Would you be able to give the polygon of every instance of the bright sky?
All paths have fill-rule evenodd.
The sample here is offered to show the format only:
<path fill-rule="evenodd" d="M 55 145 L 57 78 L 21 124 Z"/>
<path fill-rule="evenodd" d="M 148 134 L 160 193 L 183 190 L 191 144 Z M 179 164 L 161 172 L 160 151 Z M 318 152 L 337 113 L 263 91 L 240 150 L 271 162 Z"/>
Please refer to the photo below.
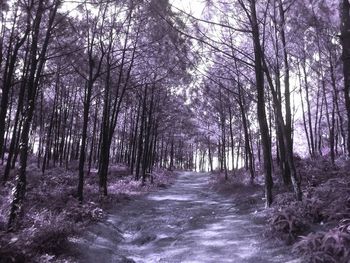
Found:
<path fill-rule="evenodd" d="M 202 0 L 169 0 L 170 4 L 188 13 L 192 13 L 194 16 L 199 17 L 201 16 L 203 9 L 205 5 Z"/>

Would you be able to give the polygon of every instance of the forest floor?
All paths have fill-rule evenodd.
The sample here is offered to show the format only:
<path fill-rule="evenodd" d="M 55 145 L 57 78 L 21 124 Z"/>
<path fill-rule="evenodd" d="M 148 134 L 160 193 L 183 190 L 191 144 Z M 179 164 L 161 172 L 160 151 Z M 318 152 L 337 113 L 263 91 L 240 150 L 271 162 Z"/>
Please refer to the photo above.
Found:
<path fill-rule="evenodd" d="M 246 185 L 238 184 L 234 193 L 230 196 L 218 192 L 213 189 L 213 176 L 209 173 L 202 173 L 179 171 L 175 182 L 167 188 L 141 196 L 126 204 L 116 204 L 115 208 L 111 210 L 107 220 L 90 227 L 83 233 L 70 239 L 71 244 L 70 249 L 78 262 L 91 263 L 101 262 L 126 263 L 224 263 L 282 263 L 301 263 L 290 252 L 290 246 L 281 243 L 267 242 L 263 235 L 266 226 L 264 218 L 259 211 L 264 210 L 263 191 L 260 185 Z"/>
<path fill-rule="evenodd" d="M 0 262 L 76 262 L 80 250 L 85 256 L 84 262 L 111 262 L 109 258 L 120 259 L 112 262 L 146 262 L 150 258 L 158 258 L 166 262 L 181 258 L 195 262 L 237 262 L 300 262 L 292 258 L 293 253 L 303 257 L 302 262 L 349 262 L 350 256 L 350 162 L 339 159 L 334 167 L 325 157 L 314 160 L 296 160 L 298 172 L 302 179 L 303 201 L 297 203 L 291 190 L 283 186 L 277 168 L 275 169 L 274 202 L 271 208 L 264 209 L 263 176 L 258 174 L 255 185 L 251 185 L 245 171 L 239 170 L 226 181 L 222 174 L 179 173 L 177 180 L 164 171 L 156 171 L 154 184 L 148 183 L 143 186 L 129 175 L 125 166 L 111 166 L 109 177 L 109 196 L 102 199 L 98 193 L 96 170 L 86 177 L 85 190 L 85 201 L 81 205 L 75 198 L 77 175 L 76 168 L 68 171 L 62 168 L 51 168 L 43 175 L 33 162 L 28 168 L 28 190 L 23 210 L 23 219 L 16 232 L 8 234 L 5 230 L 14 180 L 0 187 Z M 79 243 L 78 248 L 72 252 L 72 247 Z"/>
<path fill-rule="evenodd" d="M 27 190 L 25 202 L 22 211 L 22 218 L 15 232 L 7 232 L 6 227 L 14 183 L 14 171 L 10 181 L 0 187 L 0 263 L 21 262 L 73 262 L 65 254 L 68 238 L 82 231 L 89 226 L 105 220 L 109 210 L 119 203 L 127 203 L 138 196 L 145 194 L 160 188 L 165 188 L 176 179 L 168 171 L 158 170 L 153 173 L 154 179 L 153 183 L 148 181 L 143 186 L 140 181 L 136 181 L 130 176 L 127 167 L 120 165 L 110 167 L 108 189 L 109 193 L 107 197 L 101 197 L 98 191 L 98 181 L 96 170 L 92 170 L 90 174 L 85 178 L 84 201 L 82 205 L 76 200 L 77 169 L 66 170 L 60 167 L 48 169 L 43 175 L 33 160 L 27 169 Z M 0 171 L 4 168 L 0 165 Z"/>
<path fill-rule="evenodd" d="M 296 159 L 297 170 L 302 179 L 303 202 L 296 202 L 291 189 L 284 187 L 276 168 L 274 182 L 274 201 L 272 207 L 264 210 L 259 210 L 258 214 L 265 218 L 267 226 L 265 233 L 265 237 L 276 242 L 281 242 L 292 246 L 292 252 L 301 256 L 303 262 L 329 262 L 346 263 L 350 262 L 350 162 L 339 159 L 334 166 L 325 158 L 312 159 Z M 239 171 L 227 181 L 224 180 L 223 175 L 216 175 L 213 179 L 213 187 L 218 191 L 230 195 L 235 195 L 239 189 L 243 189 L 240 184 L 249 184 L 247 175 L 245 171 Z M 259 175 L 256 179 L 257 185 L 263 185 L 263 176 Z M 257 202 L 253 198 L 248 203 Z M 243 203 L 248 201 L 241 200 Z"/>

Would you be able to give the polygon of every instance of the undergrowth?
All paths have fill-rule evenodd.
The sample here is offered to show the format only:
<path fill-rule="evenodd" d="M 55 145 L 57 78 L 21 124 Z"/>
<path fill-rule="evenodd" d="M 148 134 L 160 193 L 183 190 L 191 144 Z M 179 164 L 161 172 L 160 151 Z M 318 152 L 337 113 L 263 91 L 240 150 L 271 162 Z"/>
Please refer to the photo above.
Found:
<path fill-rule="evenodd" d="M 136 181 L 129 175 L 125 167 L 113 167 L 109 173 L 108 196 L 103 198 L 98 191 L 98 179 L 95 171 L 86 176 L 84 192 L 84 200 L 82 204 L 78 202 L 75 195 L 76 191 L 77 177 L 76 170 L 68 170 L 58 167 L 47 170 L 44 175 L 34 164 L 29 164 L 28 169 L 28 183 L 27 192 L 21 219 L 15 232 L 7 232 L 6 228 L 14 184 L 13 173 L 11 180 L 4 186 L 0 187 L 0 263 L 21 262 L 74 262 L 74 258 L 67 260 L 67 238 L 77 233 L 90 224 L 105 219 L 107 211 L 117 203 L 132 199 L 132 195 L 139 195 L 167 185 L 174 179 L 165 171 L 154 171 L 154 183 L 147 182 L 144 186 L 141 182 Z"/>
<path fill-rule="evenodd" d="M 338 162 L 338 165 L 333 167 L 327 159 L 308 160 L 298 160 L 297 166 L 302 178 L 303 197 L 303 201 L 297 202 L 291 192 L 282 192 L 276 195 L 273 206 L 270 212 L 269 227 L 267 232 L 267 236 L 277 238 L 284 241 L 289 244 L 294 244 L 294 251 L 303 257 L 303 262 L 350 262 L 350 176 L 348 175 L 349 165 L 347 162 Z"/>
<path fill-rule="evenodd" d="M 294 250 L 299 253 L 304 257 L 306 261 L 311 262 L 332 262 L 336 263 L 345 262 L 343 263 L 349 262 L 350 256 L 350 219 L 341 220 L 339 226 L 332 228 L 327 231 L 322 231 L 314 233 L 311 233 L 306 236 L 301 237 L 301 240 L 294 245 Z"/>

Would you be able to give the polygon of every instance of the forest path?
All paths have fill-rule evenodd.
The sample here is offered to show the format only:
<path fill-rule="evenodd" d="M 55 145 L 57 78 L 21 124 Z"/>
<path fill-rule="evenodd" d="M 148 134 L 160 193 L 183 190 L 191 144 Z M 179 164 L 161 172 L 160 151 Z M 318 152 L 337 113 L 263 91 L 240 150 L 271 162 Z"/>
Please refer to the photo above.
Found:
<path fill-rule="evenodd" d="M 87 236 L 81 249 L 81 254 L 84 255 L 83 262 L 158 262 L 175 263 L 182 262 L 195 263 L 215 262 L 219 263 L 232 262 L 299 262 L 292 259 L 290 247 L 276 247 L 265 242 L 262 235 L 265 226 L 263 220 L 258 220 L 253 214 L 258 204 L 249 204 L 249 200 L 255 195 L 255 200 L 261 200 L 262 192 L 257 190 L 255 194 L 240 190 L 237 197 L 233 199 L 212 190 L 209 185 L 210 174 L 183 172 L 178 177 L 177 181 L 168 188 L 157 191 L 131 202 L 112 211 L 107 221 L 99 224 L 92 228 Z"/>

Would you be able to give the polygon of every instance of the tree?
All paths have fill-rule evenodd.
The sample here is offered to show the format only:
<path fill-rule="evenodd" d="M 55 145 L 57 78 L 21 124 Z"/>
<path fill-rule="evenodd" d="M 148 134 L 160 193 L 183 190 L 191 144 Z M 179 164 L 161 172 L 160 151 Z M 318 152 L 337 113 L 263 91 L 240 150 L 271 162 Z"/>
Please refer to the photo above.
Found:
<path fill-rule="evenodd" d="M 349 1 L 345 0 L 341 0 L 340 9 L 340 23 L 342 51 L 343 68 L 344 86 L 344 93 L 345 103 L 347 115 L 347 119 L 350 120 L 350 5 Z M 347 148 L 348 154 L 350 157 L 350 121 L 348 121 Z"/>
<path fill-rule="evenodd" d="M 25 196 L 26 186 L 26 171 L 28 152 L 28 145 L 30 129 L 35 108 L 35 100 L 40 80 L 41 75 L 46 59 L 46 54 L 50 41 L 56 15 L 60 2 L 55 0 L 52 4 L 52 8 L 48 13 L 44 1 L 39 0 L 35 12 L 35 17 L 32 23 L 31 34 L 31 43 L 29 51 L 29 59 L 28 74 L 25 78 L 27 95 L 26 104 L 23 114 L 23 119 L 24 119 L 21 133 L 20 144 L 20 165 L 18 173 L 16 177 L 16 184 L 14 193 L 14 197 L 12 202 L 8 225 L 8 229 L 13 229 Z M 41 35 L 44 38 L 40 49 L 38 43 Z M 44 25 L 44 15 L 47 14 L 47 20 Z M 43 31 L 43 35 L 39 34 Z M 44 26 L 43 30 L 40 28 Z"/>

